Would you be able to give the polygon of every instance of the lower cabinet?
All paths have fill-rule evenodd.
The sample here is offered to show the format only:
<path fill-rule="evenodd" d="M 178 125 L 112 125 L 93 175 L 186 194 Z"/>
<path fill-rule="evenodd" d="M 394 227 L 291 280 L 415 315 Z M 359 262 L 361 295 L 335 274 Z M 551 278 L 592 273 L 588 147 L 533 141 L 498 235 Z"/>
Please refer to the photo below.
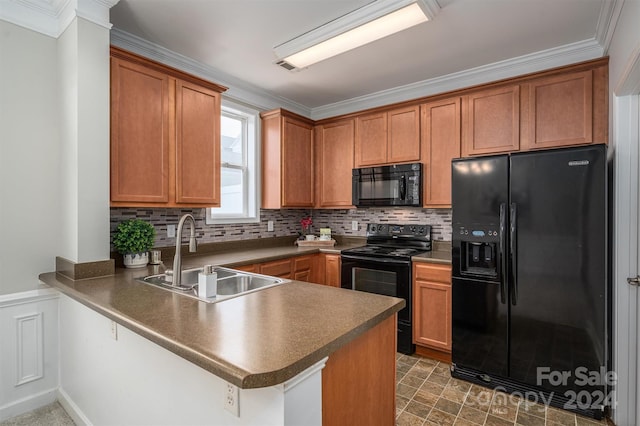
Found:
<path fill-rule="evenodd" d="M 237 266 L 232 267 L 232 269 L 252 273 L 259 273 L 260 271 L 260 265 L 258 264 L 250 264 L 248 265 Z"/>
<path fill-rule="evenodd" d="M 340 254 L 331 254 L 321 253 L 316 254 L 297 256 L 277 260 L 268 262 L 244 265 L 231 268 L 238 270 L 289 279 L 319 284 L 327 285 L 335 287 L 340 287 Z"/>
<path fill-rule="evenodd" d="M 315 265 L 317 259 L 317 255 L 309 255 L 305 256 L 300 256 L 292 258 L 293 268 L 293 279 L 295 280 L 309 282 L 315 282 L 315 272 L 317 271 L 317 267 Z"/>
<path fill-rule="evenodd" d="M 324 278 L 321 283 L 329 286 L 338 287 L 338 289 L 341 285 L 341 259 L 340 255 L 334 254 L 319 254 L 323 260 L 324 272 Z"/>
<path fill-rule="evenodd" d="M 450 353 L 451 349 L 452 296 L 451 277 L 451 266 L 442 264 L 414 263 L 413 268 L 413 299 L 414 311 L 413 342 L 418 345 L 444 352 Z"/>
<path fill-rule="evenodd" d="M 284 259 L 263 263 L 261 263 L 259 269 L 261 274 L 266 275 L 278 277 L 280 278 L 291 279 L 292 275 L 291 258 L 286 258 L 288 259 Z"/>

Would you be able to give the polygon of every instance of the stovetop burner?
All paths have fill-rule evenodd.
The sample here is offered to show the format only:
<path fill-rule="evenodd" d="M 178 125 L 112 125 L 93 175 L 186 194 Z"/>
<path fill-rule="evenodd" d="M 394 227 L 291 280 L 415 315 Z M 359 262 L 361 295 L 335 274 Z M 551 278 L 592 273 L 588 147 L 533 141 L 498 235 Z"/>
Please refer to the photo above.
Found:
<path fill-rule="evenodd" d="M 342 251 L 343 254 L 380 258 L 408 259 L 411 257 L 431 250 L 431 227 L 428 225 L 403 225 L 381 224 L 369 224 L 367 227 L 367 245 Z"/>

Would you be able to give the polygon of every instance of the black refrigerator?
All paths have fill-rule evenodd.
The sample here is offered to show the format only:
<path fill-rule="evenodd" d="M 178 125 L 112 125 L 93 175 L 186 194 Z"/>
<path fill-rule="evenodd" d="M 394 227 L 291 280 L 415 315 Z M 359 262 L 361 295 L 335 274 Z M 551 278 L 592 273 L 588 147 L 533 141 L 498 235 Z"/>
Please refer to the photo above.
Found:
<path fill-rule="evenodd" d="M 613 378 L 608 375 L 610 354 L 610 299 L 607 268 L 607 176 L 606 145 L 589 146 L 465 159 L 452 160 L 452 376 L 520 395 L 529 399 L 601 418 L 606 407 Z"/>

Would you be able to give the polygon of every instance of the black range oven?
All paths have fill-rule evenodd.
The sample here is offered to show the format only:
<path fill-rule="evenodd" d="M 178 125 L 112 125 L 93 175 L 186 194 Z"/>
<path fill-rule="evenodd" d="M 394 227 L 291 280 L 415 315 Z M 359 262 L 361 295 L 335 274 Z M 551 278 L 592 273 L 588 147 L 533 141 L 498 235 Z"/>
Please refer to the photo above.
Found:
<path fill-rule="evenodd" d="M 345 288 L 396 297 L 405 299 L 406 305 L 398 314 L 398 336 L 397 351 L 408 355 L 415 351 L 415 346 L 412 341 L 412 274 L 411 257 L 431 250 L 431 227 L 427 225 L 412 225 L 368 224 L 367 229 L 367 245 L 341 251 L 341 258 L 342 265 L 341 274 L 341 286 Z"/>

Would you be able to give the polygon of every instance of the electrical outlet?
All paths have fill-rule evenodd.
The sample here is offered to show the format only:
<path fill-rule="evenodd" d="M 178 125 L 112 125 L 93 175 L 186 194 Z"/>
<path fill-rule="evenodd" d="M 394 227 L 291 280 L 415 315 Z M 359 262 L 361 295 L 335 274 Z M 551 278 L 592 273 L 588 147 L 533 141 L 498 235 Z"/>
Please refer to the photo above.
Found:
<path fill-rule="evenodd" d="M 170 238 L 175 238 L 176 234 L 176 225 L 174 224 L 168 224 L 167 227 L 167 237 Z"/>
<path fill-rule="evenodd" d="M 117 324 L 115 321 L 111 321 L 111 337 L 115 340 L 117 341 L 118 340 L 117 331 Z"/>
<path fill-rule="evenodd" d="M 239 389 L 237 386 L 227 383 L 227 391 L 225 395 L 224 407 L 226 411 L 230 412 L 237 417 L 239 417 Z"/>
<path fill-rule="evenodd" d="M 271 220 L 269 220 L 268 223 L 268 231 L 274 231 L 274 222 Z"/>
<path fill-rule="evenodd" d="M 351 224 L 351 230 L 356 231 L 359 229 L 358 225 L 358 221 L 352 221 Z"/>

